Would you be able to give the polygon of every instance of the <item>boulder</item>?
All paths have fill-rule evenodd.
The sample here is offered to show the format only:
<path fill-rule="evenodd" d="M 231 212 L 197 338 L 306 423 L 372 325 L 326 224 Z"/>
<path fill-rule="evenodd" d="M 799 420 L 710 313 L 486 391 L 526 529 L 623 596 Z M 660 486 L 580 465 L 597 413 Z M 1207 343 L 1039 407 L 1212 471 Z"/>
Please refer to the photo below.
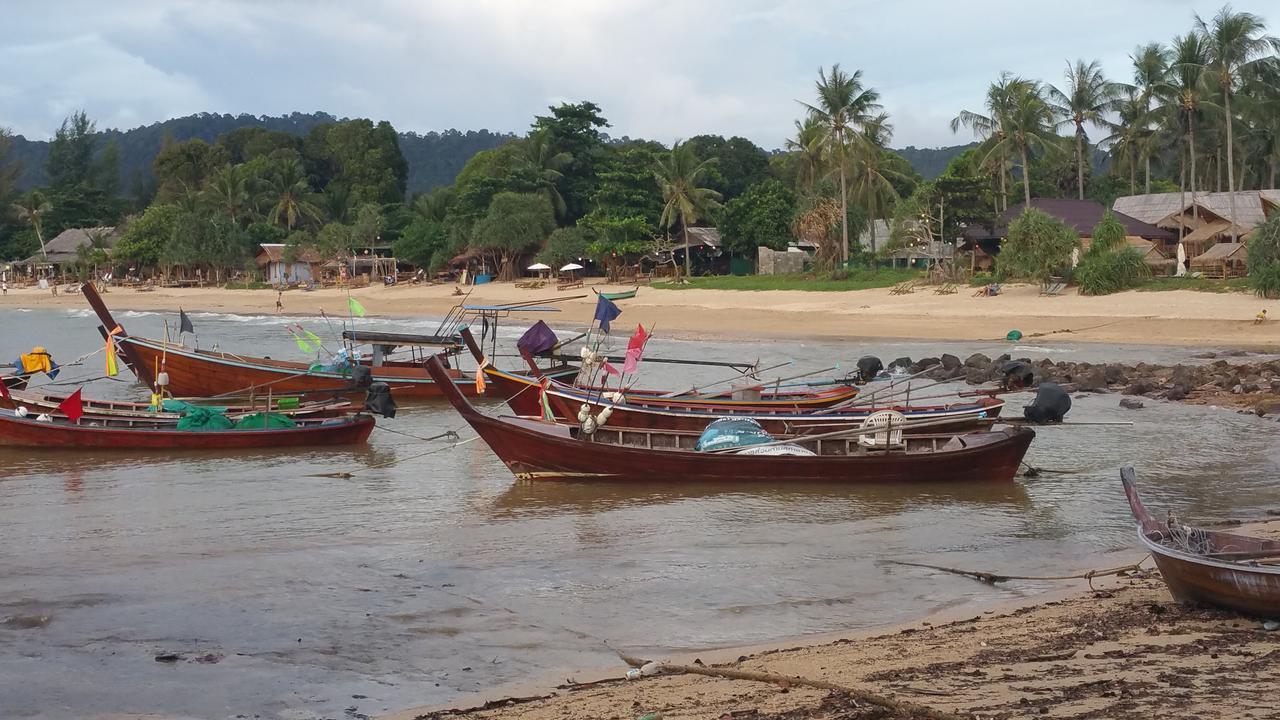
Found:
<path fill-rule="evenodd" d="M 989 357 L 982 353 L 974 353 L 967 358 L 963 363 L 965 367 L 972 368 L 978 368 L 985 369 L 991 367 L 992 361 Z"/>
<path fill-rule="evenodd" d="M 1254 413 L 1260 417 L 1280 415 L 1280 400 L 1265 398 L 1258 401 L 1254 404 Z"/>
<path fill-rule="evenodd" d="M 1173 368 L 1170 380 L 1174 385 L 1184 385 L 1190 387 L 1199 384 L 1195 380 L 1195 374 L 1190 367 L 1183 365 L 1178 365 Z"/>
<path fill-rule="evenodd" d="M 1174 384 L 1166 394 L 1166 399 L 1173 401 L 1179 401 L 1186 398 L 1190 389 L 1188 386 L 1181 384 Z"/>
<path fill-rule="evenodd" d="M 1140 400 L 1133 398 L 1127 397 L 1121 399 L 1119 402 L 1119 407 L 1127 409 L 1140 409 L 1144 408 L 1144 403 Z"/>
<path fill-rule="evenodd" d="M 1139 378 L 1122 390 L 1122 394 L 1131 396 L 1136 395 L 1144 395 L 1155 390 L 1159 389 L 1159 385 L 1155 381 L 1148 378 Z"/>
<path fill-rule="evenodd" d="M 965 370 L 965 380 L 967 384 L 973 385 L 982 384 L 988 382 L 990 378 L 990 371 L 982 368 L 971 367 Z"/>
<path fill-rule="evenodd" d="M 1109 364 L 1104 366 L 1104 377 L 1108 385 L 1124 384 L 1127 380 L 1126 369 L 1124 366 L 1117 364 Z"/>
<path fill-rule="evenodd" d="M 948 370 L 959 368 L 962 364 L 960 360 L 957 356 L 950 354 L 943 354 L 940 360 L 942 367 Z"/>
<path fill-rule="evenodd" d="M 890 362 L 887 367 L 887 370 L 892 373 L 895 369 L 900 368 L 910 371 L 908 370 L 913 364 L 912 360 L 908 357 L 900 357 Z"/>
<path fill-rule="evenodd" d="M 1076 379 L 1076 386 L 1077 390 L 1088 392 L 1106 392 L 1107 386 L 1104 369 L 1100 367 L 1091 367 Z"/>

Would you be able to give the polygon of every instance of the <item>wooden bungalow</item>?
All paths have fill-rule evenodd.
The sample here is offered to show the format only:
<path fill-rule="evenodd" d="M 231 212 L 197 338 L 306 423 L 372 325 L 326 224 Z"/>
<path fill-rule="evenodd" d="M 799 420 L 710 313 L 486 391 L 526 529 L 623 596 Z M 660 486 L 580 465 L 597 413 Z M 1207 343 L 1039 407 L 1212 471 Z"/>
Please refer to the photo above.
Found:
<path fill-rule="evenodd" d="M 86 228 L 70 228 L 63 231 L 46 243 L 43 255 L 39 250 L 19 264 L 46 271 L 40 274 L 55 274 L 63 272 L 71 265 L 75 264 L 79 258 L 78 251 L 81 246 L 92 247 L 96 241 L 110 255 L 122 234 L 116 227 L 105 226 Z"/>
<path fill-rule="evenodd" d="M 269 244 L 265 243 L 260 245 L 255 260 L 263 275 L 265 281 L 274 284 L 285 284 L 305 282 L 311 282 L 319 277 L 323 260 L 315 250 L 308 248 L 299 250 L 291 262 L 286 260 L 286 246 L 282 244 Z"/>
<path fill-rule="evenodd" d="M 1113 210 L 1175 232 L 1175 237 L 1172 243 L 1175 248 L 1180 234 L 1188 254 L 1195 255 L 1207 251 L 1211 244 L 1232 240 L 1232 194 L 1227 192 L 1197 193 L 1179 193 L 1175 192 L 1119 197 L 1113 205 Z M 1280 189 L 1236 191 L 1234 199 L 1235 211 L 1235 237 L 1242 238 L 1280 208 Z"/>
<path fill-rule="evenodd" d="M 1205 277 L 1216 278 L 1242 277 L 1247 273 L 1246 256 L 1246 245 L 1242 243 L 1223 242 L 1214 244 L 1201 254 L 1191 259 L 1189 268 L 1194 272 L 1201 272 Z"/>

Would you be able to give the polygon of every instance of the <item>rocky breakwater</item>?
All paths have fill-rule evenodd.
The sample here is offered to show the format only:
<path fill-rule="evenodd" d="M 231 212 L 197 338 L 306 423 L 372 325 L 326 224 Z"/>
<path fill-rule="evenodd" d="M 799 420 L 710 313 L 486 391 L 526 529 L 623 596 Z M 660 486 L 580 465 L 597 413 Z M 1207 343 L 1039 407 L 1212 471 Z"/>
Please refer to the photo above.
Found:
<path fill-rule="evenodd" d="M 901 357 L 889 364 L 890 369 L 900 368 L 902 372 L 940 381 L 963 381 L 972 385 L 996 383 L 1006 387 L 1034 387 L 1043 382 L 1054 382 L 1073 392 L 1116 393 L 1132 398 L 1124 407 L 1141 407 L 1138 397 L 1233 407 L 1263 416 L 1280 415 L 1280 360 L 1249 361 L 1245 352 L 1232 352 L 1222 357 L 1209 353 L 1199 356 L 1205 364 L 1179 364 L 1056 362 L 1046 359 L 1015 358 L 1008 354 L 992 358 L 979 352 L 964 359 L 948 354 L 916 360 Z"/>

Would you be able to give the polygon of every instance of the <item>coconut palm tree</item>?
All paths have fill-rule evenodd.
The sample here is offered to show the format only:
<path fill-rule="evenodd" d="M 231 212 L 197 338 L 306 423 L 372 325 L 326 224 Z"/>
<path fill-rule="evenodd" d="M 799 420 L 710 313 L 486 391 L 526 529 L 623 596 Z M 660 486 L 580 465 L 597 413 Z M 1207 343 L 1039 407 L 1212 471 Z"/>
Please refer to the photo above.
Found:
<path fill-rule="evenodd" d="M 291 232 L 302 219 L 319 220 L 320 210 L 311 200 L 312 191 L 300 162 L 295 159 L 291 159 L 278 164 L 266 179 L 264 188 L 266 200 L 271 207 L 267 220 L 273 224 L 282 224 Z"/>
<path fill-rule="evenodd" d="M 669 229 L 680 223 L 684 242 L 684 260 L 686 277 L 690 276 L 691 270 L 689 237 L 688 233 L 689 227 L 712 211 L 720 208 L 721 193 L 700 186 L 714 159 L 700 161 L 694 153 L 693 147 L 684 142 L 676 141 L 669 154 L 655 158 L 654 176 L 663 196 L 664 204 L 659 223 Z"/>
<path fill-rule="evenodd" d="M 848 145 L 853 134 L 860 131 L 872 114 L 882 108 L 878 103 L 879 95 L 874 89 L 863 86 L 861 69 L 848 75 L 836 63 L 828 73 L 821 69 L 815 87 L 818 96 L 814 104 L 802 103 L 807 109 L 810 117 L 819 122 L 824 130 L 821 143 L 833 169 L 838 172 L 840 181 L 842 262 L 846 262 L 849 258 L 847 163 Z"/>
<path fill-rule="evenodd" d="M 1043 91 L 1036 81 L 1022 80 L 1010 86 L 1010 93 L 1005 110 L 1001 117 L 1002 132 L 993 138 L 988 147 L 987 158 L 1016 152 L 1021 161 L 1024 190 L 1024 201 L 1029 207 L 1031 200 L 1029 162 L 1031 154 L 1036 151 L 1054 153 L 1059 151 L 1060 139 L 1053 130 L 1056 119 L 1053 111 L 1044 98 Z"/>
<path fill-rule="evenodd" d="M 1008 209 L 1007 175 L 1008 157 L 1008 146 L 1000 144 L 1006 139 L 1005 123 L 1017 96 L 1031 88 L 1032 82 L 1004 71 L 998 80 L 990 85 L 987 91 L 984 108 L 987 114 L 963 110 L 950 124 L 953 133 L 958 132 L 960 127 L 969 127 L 989 148 L 1000 146 L 1001 150 L 997 154 L 987 153 L 988 161 L 983 163 L 999 173 L 999 187 L 1003 206 L 997 210 Z"/>
<path fill-rule="evenodd" d="M 1182 141 L 1178 153 L 1180 160 L 1180 207 L 1186 207 L 1182 195 L 1189 183 L 1194 214 L 1197 188 L 1196 147 L 1196 128 L 1205 109 L 1217 107 L 1206 98 L 1205 67 L 1208 57 L 1202 38 L 1192 32 L 1185 35 L 1175 37 L 1171 44 L 1170 70 L 1166 78 L 1157 88 L 1157 95 L 1163 102 L 1162 110 L 1171 128 L 1175 128 Z M 1186 229 L 1180 221 L 1180 234 Z"/>
<path fill-rule="evenodd" d="M 251 199 L 248 188 L 248 182 L 243 166 L 226 165 L 215 173 L 207 186 L 202 192 L 209 206 L 215 211 L 225 215 L 237 226 L 249 208 Z"/>
<path fill-rule="evenodd" d="M 795 121 L 796 134 L 794 138 L 786 140 L 786 149 L 797 154 L 797 185 L 811 191 L 824 173 L 824 162 L 823 139 L 825 131 L 820 121 L 810 115 L 802 121 Z"/>
<path fill-rule="evenodd" d="M 562 219 L 566 211 L 566 205 L 558 186 L 563 177 L 563 171 L 573 160 L 573 156 L 567 152 L 555 150 L 554 142 L 549 130 L 544 130 L 531 132 L 524 142 L 525 159 L 535 174 L 539 192 L 548 198 L 557 219 Z"/>
<path fill-rule="evenodd" d="M 1159 43 L 1151 43 L 1138 46 L 1130 57 L 1134 70 L 1134 86 L 1137 90 L 1138 104 L 1142 109 L 1143 123 L 1143 131 L 1136 134 L 1138 141 L 1138 159 L 1144 169 L 1144 193 L 1150 194 L 1151 168 L 1151 158 L 1155 148 L 1154 140 L 1156 136 L 1154 119 L 1152 115 L 1153 104 L 1161 84 L 1165 82 L 1169 72 L 1170 54 L 1169 50 Z"/>
<path fill-rule="evenodd" d="M 1215 80 L 1222 95 L 1225 133 L 1227 184 L 1229 196 L 1232 241 L 1237 243 L 1234 163 L 1231 100 L 1244 75 L 1272 50 L 1280 50 L 1280 39 L 1265 34 L 1265 25 L 1259 17 L 1247 12 L 1235 12 L 1226 4 L 1208 23 L 1195 14 L 1196 33 L 1204 40 L 1208 58 L 1207 70 Z"/>
<path fill-rule="evenodd" d="M 853 197 L 867 209 L 870 222 L 870 249 L 873 255 L 876 251 L 875 221 L 882 216 L 887 216 L 890 206 L 900 199 L 892 181 L 907 181 L 911 180 L 910 167 L 902 157 L 885 149 L 891 140 L 893 128 L 888 122 L 888 114 L 882 113 L 866 121 L 861 132 L 854 136 L 850 148 L 850 157 L 853 175 L 851 193 Z"/>
<path fill-rule="evenodd" d="M 1105 127 L 1105 116 L 1113 107 L 1125 89 L 1123 85 L 1106 79 L 1097 59 L 1086 65 L 1083 60 L 1077 60 L 1074 65 L 1068 64 L 1065 76 L 1066 80 L 1065 91 L 1051 85 L 1046 88 L 1051 109 L 1061 117 L 1059 126 L 1074 126 L 1077 173 L 1078 199 L 1084 199 L 1084 146 L 1088 139 L 1084 127 L 1086 123 L 1098 127 Z"/>
<path fill-rule="evenodd" d="M 13 203 L 13 208 L 19 220 L 31 225 L 36 234 L 40 247 L 42 258 L 47 260 L 47 253 L 45 243 L 43 239 L 42 228 L 44 219 L 53 209 L 52 204 L 46 200 L 43 194 L 37 190 L 33 190 L 23 198 Z"/>
<path fill-rule="evenodd" d="M 1112 167 L 1117 170 L 1126 169 L 1128 174 L 1130 194 L 1136 194 L 1136 175 L 1143 144 L 1143 134 L 1146 125 L 1147 109 L 1143 107 L 1141 96 L 1137 88 L 1130 88 L 1125 97 L 1115 105 L 1116 121 L 1105 120 L 1106 125 L 1112 132 L 1098 144 L 1109 148 L 1113 163 Z"/>

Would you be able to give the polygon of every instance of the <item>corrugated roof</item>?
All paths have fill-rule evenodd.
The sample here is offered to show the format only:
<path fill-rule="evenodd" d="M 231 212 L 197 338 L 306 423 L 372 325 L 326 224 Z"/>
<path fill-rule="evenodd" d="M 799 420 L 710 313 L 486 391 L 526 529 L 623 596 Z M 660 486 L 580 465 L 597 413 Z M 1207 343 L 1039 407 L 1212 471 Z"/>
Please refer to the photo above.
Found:
<path fill-rule="evenodd" d="M 1174 216 L 1190 209 L 1192 205 L 1192 193 L 1178 193 L 1174 192 L 1120 197 L 1113 203 L 1113 209 L 1148 223 L 1163 224 Z M 1275 206 L 1280 205 L 1280 189 L 1236 191 L 1236 221 L 1239 226 L 1250 229 L 1265 220 L 1264 202 Z M 1231 193 L 1223 192 L 1204 193 L 1196 192 L 1193 202 L 1203 209 L 1223 219 L 1231 219 Z"/>
<path fill-rule="evenodd" d="M 1082 236 L 1089 236 L 1094 228 L 1102 219 L 1106 209 L 1103 205 L 1091 200 L 1052 198 L 1033 198 L 1031 202 L 1032 207 L 1062 221 Z M 997 221 L 995 229 L 991 231 L 981 226 L 970 226 L 965 233 L 966 239 L 975 240 L 1002 238 L 1008 235 L 1008 224 L 1023 213 L 1026 203 L 1019 203 L 1005 211 Z M 1151 239 L 1176 240 L 1176 234 L 1119 212 L 1112 213 L 1124 225 L 1127 235 Z"/>
<path fill-rule="evenodd" d="M 47 262 L 57 264 L 75 261 L 77 259 L 76 252 L 81 245 L 91 245 L 93 237 L 101 237 L 107 249 L 113 249 L 120 239 L 120 234 L 114 226 L 98 226 L 100 227 L 66 229 L 54 238 L 46 243 Z M 46 262 L 45 257 L 38 251 L 23 262 L 36 263 Z"/>

